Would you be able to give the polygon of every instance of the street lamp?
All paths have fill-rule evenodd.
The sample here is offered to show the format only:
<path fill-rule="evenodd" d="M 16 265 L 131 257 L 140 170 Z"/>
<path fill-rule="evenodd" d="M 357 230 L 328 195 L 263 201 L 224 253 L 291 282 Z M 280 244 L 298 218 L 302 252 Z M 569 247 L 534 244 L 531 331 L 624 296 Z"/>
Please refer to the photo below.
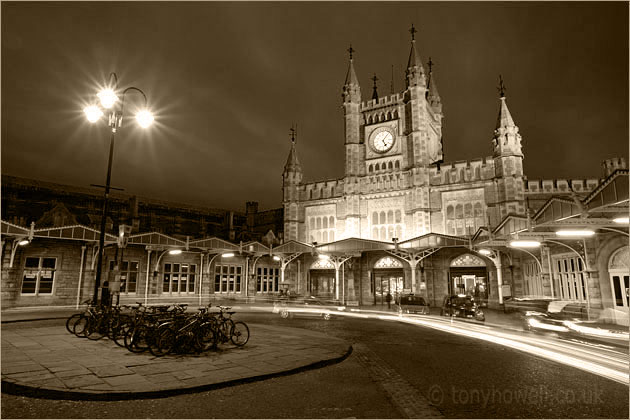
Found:
<path fill-rule="evenodd" d="M 112 162 L 115 136 L 117 129 L 121 127 L 123 118 L 123 110 L 126 93 L 134 91 L 141 94 L 144 101 L 144 108 L 136 116 L 139 125 L 144 128 L 148 127 L 153 121 L 153 117 L 147 109 L 147 98 L 143 91 L 133 86 L 125 88 L 122 92 L 121 98 L 117 96 L 118 88 L 118 79 L 116 73 L 110 73 L 110 86 L 96 94 L 100 101 L 101 106 L 93 105 L 84 108 L 84 112 L 88 120 L 93 123 L 97 122 L 103 115 L 104 111 L 108 113 L 109 120 L 108 125 L 111 131 L 108 165 L 100 229 L 99 248 L 93 300 L 96 303 L 98 303 L 98 289 L 100 285 L 105 234 L 105 228 L 110 187 Z"/>

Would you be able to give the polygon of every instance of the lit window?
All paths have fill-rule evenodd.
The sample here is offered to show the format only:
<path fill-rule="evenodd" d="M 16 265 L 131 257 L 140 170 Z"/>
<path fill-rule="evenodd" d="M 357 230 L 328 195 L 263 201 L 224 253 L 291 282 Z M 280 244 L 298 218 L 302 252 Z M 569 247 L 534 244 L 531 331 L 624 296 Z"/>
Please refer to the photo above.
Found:
<path fill-rule="evenodd" d="M 27 257 L 25 263 L 21 293 L 29 295 L 51 295 L 52 293 L 56 268 L 56 258 L 34 257 Z"/>
<path fill-rule="evenodd" d="M 194 293 L 195 289 L 196 269 L 196 264 L 180 263 L 165 263 L 164 268 L 163 293 L 179 294 L 184 293 Z"/>

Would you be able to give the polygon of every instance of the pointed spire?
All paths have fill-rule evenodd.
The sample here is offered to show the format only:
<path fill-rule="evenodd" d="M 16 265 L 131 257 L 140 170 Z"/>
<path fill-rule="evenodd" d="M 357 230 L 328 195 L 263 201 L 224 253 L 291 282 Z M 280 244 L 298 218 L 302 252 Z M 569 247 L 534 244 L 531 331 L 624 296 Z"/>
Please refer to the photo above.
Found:
<path fill-rule="evenodd" d="M 419 55 L 416 51 L 415 44 L 415 33 L 418 32 L 415 28 L 413 23 L 410 31 L 412 37 L 412 41 L 410 54 L 407 66 L 409 68 L 416 66 L 420 68 L 424 72 L 421 61 Z"/>
<path fill-rule="evenodd" d="M 378 102 L 377 83 L 376 83 L 378 79 L 376 75 L 375 73 L 372 79 L 374 84 L 373 88 L 373 92 L 372 99 Z"/>
<path fill-rule="evenodd" d="M 515 127 L 515 124 L 506 103 L 505 92 L 506 89 L 501 75 L 500 74 L 499 79 L 500 84 L 497 88 L 499 92 L 501 101 L 499 115 L 498 114 L 496 129 L 503 127 Z"/>
<path fill-rule="evenodd" d="M 413 25 L 410 30 L 412 39 L 411 40 L 411 47 L 406 73 L 406 87 L 415 86 L 424 86 L 426 82 L 425 79 L 424 70 L 421 62 L 420 57 L 416 50 L 415 45 L 415 34 L 417 31 Z"/>
<path fill-rule="evenodd" d="M 359 85 L 357 76 L 356 75 L 353 64 L 353 54 L 356 50 L 353 49 L 351 45 L 350 44 L 350 48 L 347 51 L 349 52 L 350 62 L 349 60 L 349 65 L 344 85 Z"/>
<path fill-rule="evenodd" d="M 432 74 L 432 68 L 434 64 L 429 56 L 428 66 L 429 72 L 427 82 L 427 88 L 426 97 L 430 104 L 432 106 L 437 109 L 441 112 L 441 99 L 438 92 L 437 85 L 435 78 Z"/>
<path fill-rule="evenodd" d="M 293 125 L 290 130 L 291 134 L 291 149 L 286 163 L 284 169 L 285 172 L 301 172 L 302 170 L 301 166 L 298 160 L 296 151 L 295 146 L 297 135 L 297 124 L 294 128 Z"/>

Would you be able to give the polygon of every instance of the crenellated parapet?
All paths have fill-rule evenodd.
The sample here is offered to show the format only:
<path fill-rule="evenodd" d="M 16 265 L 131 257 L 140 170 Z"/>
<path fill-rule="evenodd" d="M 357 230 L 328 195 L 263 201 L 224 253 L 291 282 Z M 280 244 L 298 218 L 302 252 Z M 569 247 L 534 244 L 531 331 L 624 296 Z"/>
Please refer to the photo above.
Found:
<path fill-rule="evenodd" d="M 403 93 L 396 93 L 387 96 L 379 97 L 378 100 L 371 99 L 366 101 L 362 101 L 360 105 L 360 110 L 363 112 L 379 109 L 386 107 L 401 105 L 403 103 L 404 95 Z"/>
<path fill-rule="evenodd" d="M 573 191 L 577 193 L 587 193 L 593 190 L 600 183 L 599 179 L 594 178 L 592 179 L 576 179 L 572 180 L 564 179 L 538 180 L 525 180 L 524 184 L 525 194 L 569 194 Z"/>
<path fill-rule="evenodd" d="M 494 176 L 494 161 L 492 157 L 486 157 L 472 160 L 459 161 L 443 164 L 438 167 L 434 166 L 429 169 L 429 173 L 431 185 L 444 185 L 492 179 Z"/>
<path fill-rule="evenodd" d="M 344 180 L 340 179 L 336 179 L 334 180 L 317 181 L 315 182 L 302 184 L 299 188 L 299 201 L 305 201 L 318 199 L 337 198 L 341 198 L 344 193 Z"/>

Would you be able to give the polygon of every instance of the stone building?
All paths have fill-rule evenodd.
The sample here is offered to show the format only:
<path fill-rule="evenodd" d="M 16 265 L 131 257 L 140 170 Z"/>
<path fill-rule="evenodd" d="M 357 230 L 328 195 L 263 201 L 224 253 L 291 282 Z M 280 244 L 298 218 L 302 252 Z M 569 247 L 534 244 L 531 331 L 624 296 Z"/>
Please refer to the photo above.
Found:
<path fill-rule="evenodd" d="M 430 61 L 426 71 L 417 51 L 413 28 L 404 91 L 380 97 L 375 86 L 370 99 L 363 101 L 351 51 L 342 97 L 344 125 L 345 167 L 343 178 L 305 183 L 294 136 L 282 176 L 283 207 L 260 212 L 256 202 L 246 202 L 246 213 L 197 207 L 112 193 L 104 250 L 103 277 L 119 292 L 120 302 L 199 302 L 226 299 L 272 299 L 283 291 L 340 300 L 349 305 L 385 305 L 385 295 L 420 294 L 437 308 L 448 294 L 469 294 L 490 307 L 500 308 L 522 298 L 559 299 L 582 304 L 588 316 L 628 324 L 630 261 L 628 242 L 628 171 L 625 157 L 605 160 L 601 179 L 528 180 L 524 170 L 523 140 L 502 91 L 497 101 L 498 113 L 495 131 L 488 134 L 488 156 L 457 162 L 445 162 L 442 146 L 442 103 Z M 2 306 L 75 305 L 94 294 L 102 195 L 99 191 L 2 176 Z M 120 225 L 132 226 L 131 232 L 119 238 Z M 583 236 L 558 236 L 569 228 Z M 526 240 L 533 249 L 514 242 Z"/>
<path fill-rule="evenodd" d="M 611 176 L 628 179 L 625 158 L 605 161 L 603 179 L 529 180 L 524 173 L 523 139 L 509 109 L 503 87 L 499 99 L 495 133 L 488 133 L 490 155 L 468 161 L 444 162 L 442 147 L 442 104 L 430 60 L 426 72 L 417 50 L 413 27 L 404 91 L 379 97 L 375 84 L 371 99 L 364 101 L 355 71 L 352 47 L 342 97 L 345 138 L 345 172 L 342 178 L 311 182 L 304 182 L 304 169 L 299 162 L 296 143 L 293 139 L 283 174 L 284 240 L 294 240 L 313 247 L 314 252 L 304 254 L 285 273 L 289 287 L 297 292 L 353 301 L 360 304 L 383 304 L 385 294 L 419 293 L 427 297 L 432 305 L 439 306 L 448 293 L 468 293 L 492 307 L 502 305 L 505 298 L 529 296 L 561 298 L 586 303 L 591 311 L 612 307 L 607 263 L 615 252 L 627 256 L 627 226 L 618 226 L 618 232 L 604 229 L 614 222 L 598 220 L 599 233 L 585 244 L 588 257 L 573 244 L 567 248 L 548 235 L 556 232 L 538 232 L 545 239 L 542 258 L 527 251 L 505 245 L 520 230 L 533 231 L 540 213 L 552 201 L 579 203 L 582 209 Z M 628 214 L 627 189 L 609 204 L 608 214 Z M 609 247 L 599 258 L 603 272 L 596 274 L 581 265 L 586 259 Z M 480 253 L 481 246 L 491 246 L 487 254 Z M 628 290 L 628 276 L 619 288 Z M 570 217 L 588 214 L 577 209 Z M 583 288 L 591 294 L 574 292 Z M 622 299 L 627 310 L 627 295 Z M 591 278 L 587 288 L 583 282 Z"/>
<path fill-rule="evenodd" d="M 206 297 L 215 292 L 215 276 L 210 274 L 209 262 L 214 262 L 213 269 L 218 267 L 219 283 L 225 277 L 225 287 L 219 284 L 219 292 L 226 296 L 239 295 L 245 286 L 245 255 L 231 260 L 218 255 L 230 251 L 238 251 L 242 244 L 268 252 L 268 246 L 278 245 L 282 238 L 282 209 L 259 211 L 257 202 L 247 202 L 245 213 L 228 210 L 206 208 L 134 196 L 114 191 L 110 196 L 103 261 L 102 280 L 117 285 L 122 301 L 191 301 L 202 291 Z M 21 306 L 73 305 L 93 296 L 103 200 L 102 192 L 95 189 L 63 185 L 2 175 L 2 307 Z M 121 225 L 131 226 L 125 245 L 121 244 L 118 237 Z M 165 251 L 178 249 L 182 253 L 174 256 Z"/>

